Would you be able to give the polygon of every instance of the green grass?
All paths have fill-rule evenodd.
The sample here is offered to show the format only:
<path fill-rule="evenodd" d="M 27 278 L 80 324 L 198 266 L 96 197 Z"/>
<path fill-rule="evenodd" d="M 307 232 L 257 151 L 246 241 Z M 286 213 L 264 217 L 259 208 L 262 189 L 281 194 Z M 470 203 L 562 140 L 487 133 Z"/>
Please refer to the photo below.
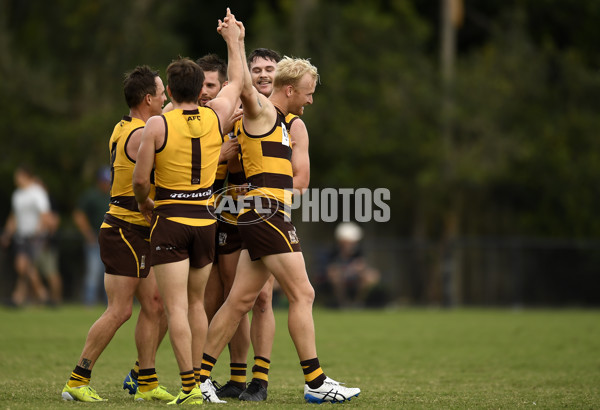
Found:
<path fill-rule="evenodd" d="M 329 376 L 362 389 L 360 397 L 342 406 L 361 408 L 432 408 L 437 409 L 600 408 L 600 312 L 593 310 L 501 310 L 461 309 L 457 310 L 413 309 L 386 311 L 333 311 L 316 309 L 314 314 L 317 332 L 317 344 L 322 367 Z M 78 358 L 89 327 L 103 310 L 66 306 L 55 310 L 32 308 L 17 311 L 0 309 L 0 409 L 70 409 L 88 407 L 124 408 L 163 407 L 162 403 L 135 403 L 121 388 L 122 380 L 136 358 L 133 336 L 134 320 L 130 320 L 119 331 L 93 370 L 92 386 L 109 401 L 101 404 L 62 402 L 60 392 Z M 307 408 L 302 397 L 303 378 L 295 351 L 287 332 L 286 311 L 276 311 L 278 325 L 270 373 L 269 400 L 265 403 L 243 403 L 233 400 L 220 408 L 236 407 Z M 157 368 L 160 381 L 172 392 L 177 391 L 179 383 L 178 372 L 170 345 L 166 340 L 158 351 Z M 213 373 L 217 381 L 225 382 L 228 376 L 228 354 L 223 353 Z"/>

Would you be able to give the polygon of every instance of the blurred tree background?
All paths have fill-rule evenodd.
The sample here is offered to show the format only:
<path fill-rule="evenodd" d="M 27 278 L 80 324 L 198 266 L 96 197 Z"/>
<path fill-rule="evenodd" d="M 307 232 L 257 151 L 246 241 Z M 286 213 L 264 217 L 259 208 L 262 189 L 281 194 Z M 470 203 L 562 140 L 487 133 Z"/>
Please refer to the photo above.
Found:
<path fill-rule="evenodd" d="M 435 243 L 437 266 L 431 276 L 438 285 L 411 299 L 427 302 L 443 300 L 444 262 L 456 263 L 449 254 L 457 239 L 473 237 L 524 237 L 590 240 L 600 237 L 600 218 L 593 217 L 600 206 L 600 185 L 595 180 L 600 173 L 600 141 L 597 137 L 600 107 L 600 57 L 596 44 L 600 7 L 598 0 L 561 1 L 557 0 L 446 0 L 453 7 L 450 24 L 455 36 L 450 76 L 443 74 L 444 1 L 403 0 L 232 0 L 228 4 L 247 29 L 247 48 L 268 47 L 290 56 L 308 57 L 319 69 L 321 79 L 312 105 L 303 117 L 310 132 L 311 187 L 387 187 L 391 190 L 391 222 L 367 227 L 372 236 L 405 238 L 413 243 Z M 21 161 L 33 164 L 59 206 L 67 226 L 79 192 L 93 183 L 95 168 L 108 162 L 107 141 L 114 125 L 127 110 L 121 89 L 123 73 L 140 64 L 149 64 L 164 73 L 169 62 L 179 55 L 195 58 L 212 51 L 225 56 L 224 43 L 215 31 L 217 19 L 224 15 L 225 4 L 193 0 L 123 0 L 117 4 L 107 0 L 76 1 L 0 0 L 0 139 L 0 218 L 9 213 L 13 170 Z M 333 231 L 333 225 L 307 229 Z"/>

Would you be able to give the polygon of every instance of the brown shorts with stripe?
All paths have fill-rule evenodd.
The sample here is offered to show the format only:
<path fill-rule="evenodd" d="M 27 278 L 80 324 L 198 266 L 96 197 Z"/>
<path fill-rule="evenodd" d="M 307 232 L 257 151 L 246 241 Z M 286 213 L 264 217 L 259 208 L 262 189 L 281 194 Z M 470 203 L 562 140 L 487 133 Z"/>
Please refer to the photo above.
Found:
<path fill-rule="evenodd" d="M 189 258 L 191 267 L 196 268 L 201 268 L 214 261 L 215 251 L 215 244 L 216 222 L 206 226 L 192 226 L 172 221 L 155 213 L 151 224 L 152 228 L 151 235 L 151 249 L 152 265 L 157 265 L 181 261 Z"/>
<path fill-rule="evenodd" d="M 229 254 L 241 249 L 242 245 L 242 239 L 238 229 L 237 225 L 231 224 L 223 221 L 219 221 L 217 231 L 217 245 L 216 250 L 217 254 Z"/>
<path fill-rule="evenodd" d="M 144 278 L 148 276 L 151 264 L 150 255 L 149 228 L 132 224 L 122 221 L 120 223 L 113 218 L 104 220 L 110 227 L 101 228 L 99 235 L 99 242 L 101 259 L 105 266 L 105 273 L 122 276 Z"/>
<path fill-rule="evenodd" d="M 286 218 L 282 212 L 275 212 L 269 219 L 261 218 L 255 210 L 251 210 L 238 217 L 238 228 L 243 242 L 242 249 L 248 249 L 251 260 L 257 260 L 264 256 L 283 253 L 296 252 L 301 252 L 299 240 L 294 225 Z"/>

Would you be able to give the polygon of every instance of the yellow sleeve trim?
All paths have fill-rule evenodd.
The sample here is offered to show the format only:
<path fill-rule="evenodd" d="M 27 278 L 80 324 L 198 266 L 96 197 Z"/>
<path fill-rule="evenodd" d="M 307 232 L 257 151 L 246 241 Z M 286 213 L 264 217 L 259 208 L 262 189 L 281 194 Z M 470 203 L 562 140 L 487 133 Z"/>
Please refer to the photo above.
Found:
<path fill-rule="evenodd" d="M 186 225 L 193 226 L 208 226 L 217 222 L 215 219 L 200 219 L 196 218 L 176 217 L 168 217 L 167 219 L 171 221 Z"/>

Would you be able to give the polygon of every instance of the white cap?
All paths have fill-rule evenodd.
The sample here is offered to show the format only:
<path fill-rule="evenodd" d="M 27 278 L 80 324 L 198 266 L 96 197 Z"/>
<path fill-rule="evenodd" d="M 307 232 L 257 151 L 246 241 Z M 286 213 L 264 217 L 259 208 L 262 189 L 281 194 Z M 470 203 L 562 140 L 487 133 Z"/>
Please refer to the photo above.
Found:
<path fill-rule="evenodd" d="M 336 228 L 335 233 L 335 238 L 338 240 L 354 241 L 355 242 L 361 240 L 363 235 L 362 230 L 356 223 L 352 222 L 344 222 L 339 224 Z"/>

